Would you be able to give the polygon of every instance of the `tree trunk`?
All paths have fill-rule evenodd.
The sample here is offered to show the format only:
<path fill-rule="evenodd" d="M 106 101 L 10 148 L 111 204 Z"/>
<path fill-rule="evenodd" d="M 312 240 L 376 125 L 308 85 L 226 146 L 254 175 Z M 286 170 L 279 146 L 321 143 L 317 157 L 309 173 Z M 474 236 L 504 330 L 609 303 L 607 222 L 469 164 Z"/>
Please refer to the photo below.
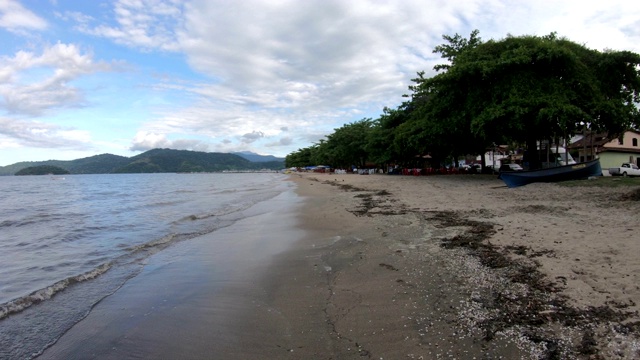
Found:
<path fill-rule="evenodd" d="M 536 170 L 541 168 L 541 162 L 539 158 L 539 152 L 537 146 L 537 140 L 534 138 L 528 138 L 526 142 L 527 150 L 527 156 L 524 162 L 528 162 L 530 170 Z"/>

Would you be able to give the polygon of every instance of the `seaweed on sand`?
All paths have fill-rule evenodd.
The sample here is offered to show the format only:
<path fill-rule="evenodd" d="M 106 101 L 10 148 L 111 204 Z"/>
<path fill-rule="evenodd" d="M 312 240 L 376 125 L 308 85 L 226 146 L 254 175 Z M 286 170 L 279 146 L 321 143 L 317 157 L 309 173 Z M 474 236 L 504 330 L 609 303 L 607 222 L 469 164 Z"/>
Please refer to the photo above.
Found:
<path fill-rule="evenodd" d="M 638 188 L 620 196 L 620 200 L 623 201 L 640 201 L 640 188 Z"/>
<path fill-rule="evenodd" d="M 629 318 L 631 313 L 610 306 L 590 307 L 581 309 L 570 306 L 567 298 L 560 293 L 562 286 L 551 281 L 539 270 L 540 264 L 532 258 L 544 255 L 553 255 L 553 251 L 530 252 L 528 262 L 515 258 L 510 254 L 527 255 L 528 249 L 522 246 L 498 247 L 488 241 L 495 232 L 492 224 L 461 218 L 458 213 L 451 211 L 428 212 L 428 219 L 436 222 L 438 227 L 468 227 L 464 233 L 442 240 L 441 246 L 448 249 L 457 248 L 465 248 L 471 256 L 477 257 L 482 265 L 494 269 L 500 269 L 507 280 L 524 286 L 525 291 L 504 293 L 500 291 L 491 291 L 482 302 L 485 307 L 496 310 L 491 312 L 492 316 L 482 321 L 478 325 L 483 332 L 485 341 L 491 341 L 496 333 L 516 326 L 524 330 L 524 336 L 534 343 L 544 343 L 546 351 L 544 358 L 557 360 L 567 353 L 594 358 L 599 358 L 598 344 L 592 329 L 596 324 L 617 323 L 621 331 L 636 332 L 640 329 L 638 324 L 623 325 L 622 321 Z M 562 342 L 556 333 L 558 325 L 579 330 L 582 335 L 580 339 L 570 346 Z"/>

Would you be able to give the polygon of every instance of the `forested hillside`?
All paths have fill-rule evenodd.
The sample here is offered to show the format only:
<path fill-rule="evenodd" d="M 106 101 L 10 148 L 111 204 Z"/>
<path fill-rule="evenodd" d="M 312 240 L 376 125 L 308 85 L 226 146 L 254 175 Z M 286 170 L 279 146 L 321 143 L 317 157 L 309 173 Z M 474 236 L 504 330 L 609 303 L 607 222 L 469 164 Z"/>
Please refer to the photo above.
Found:
<path fill-rule="evenodd" d="M 19 176 L 26 175 L 60 175 L 69 174 L 69 171 L 56 166 L 44 165 L 29 167 L 19 170 L 15 175 Z"/>
<path fill-rule="evenodd" d="M 284 161 L 253 162 L 237 155 L 225 153 L 212 153 L 182 150 L 162 149 L 154 149 L 131 158 L 109 154 L 103 154 L 75 160 L 67 161 L 51 160 L 39 162 L 21 162 L 0 168 L 0 175 L 13 175 L 25 168 L 40 166 L 55 166 L 66 170 L 73 174 L 98 174 L 121 173 L 152 173 L 175 172 L 215 172 L 227 170 L 252 170 L 269 169 L 278 170 L 284 167 Z"/>

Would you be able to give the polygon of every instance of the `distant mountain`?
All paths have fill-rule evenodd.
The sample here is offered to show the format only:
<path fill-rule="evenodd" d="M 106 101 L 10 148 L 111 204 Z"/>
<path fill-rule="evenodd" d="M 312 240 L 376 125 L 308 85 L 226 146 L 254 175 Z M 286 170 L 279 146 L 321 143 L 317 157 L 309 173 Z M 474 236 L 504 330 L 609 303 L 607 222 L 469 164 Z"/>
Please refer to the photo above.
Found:
<path fill-rule="evenodd" d="M 51 160 L 35 162 L 19 162 L 8 166 L 0 167 L 0 175 L 12 175 L 25 168 L 29 167 L 42 166 L 46 165 L 59 167 L 65 169 L 73 174 L 89 174 L 112 173 L 118 168 L 124 166 L 130 162 L 129 158 L 110 154 L 102 154 L 80 159 L 67 161 L 55 160 Z"/>
<path fill-rule="evenodd" d="M 214 153 L 167 149 L 153 149 L 133 157 L 126 157 L 109 154 L 105 154 L 69 161 L 50 160 L 39 162 L 21 162 L 0 168 L 0 175 L 13 175 L 24 168 L 47 165 L 59 167 L 68 171 L 72 174 L 138 173 L 190 172 L 215 172 L 227 170 L 251 170 L 270 169 L 277 170 L 284 167 L 284 160 L 278 161 L 268 161 L 254 162 L 235 154 L 223 153 Z"/>
<path fill-rule="evenodd" d="M 40 166 L 28 167 L 20 170 L 14 174 L 18 176 L 31 175 L 50 175 L 48 174 L 57 175 L 62 175 L 71 173 L 67 170 L 59 167 L 47 165 L 42 165 Z"/>
<path fill-rule="evenodd" d="M 244 152 L 235 152 L 231 153 L 242 157 L 250 161 L 255 162 L 270 162 L 274 161 L 279 162 L 284 162 L 284 158 L 277 157 L 270 155 L 260 155 L 252 152 L 246 151 L 242 151 Z"/>

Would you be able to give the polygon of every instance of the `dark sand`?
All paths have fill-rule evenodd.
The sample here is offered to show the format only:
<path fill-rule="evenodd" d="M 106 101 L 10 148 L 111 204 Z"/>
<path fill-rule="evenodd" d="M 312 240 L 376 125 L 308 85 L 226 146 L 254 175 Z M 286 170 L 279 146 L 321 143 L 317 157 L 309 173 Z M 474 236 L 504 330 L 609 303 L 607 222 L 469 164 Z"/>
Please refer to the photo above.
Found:
<path fill-rule="evenodd" d="M 638 284 L 640 238 L 632 238 L 639 231 L 638 201 L 615 202 L 606 200 L 630 190 L 589 190 L 582 196 L 553 184 L 529 185 L 527 191 L 505 188 L 494 177 L 476 176 L 407 177 L 311 174 L 293 174 L 304 200 L 302 208 L 282 204 L 283 213 L 265 214 L 251 222 L 214 233 L 219 242 L 247 239 L 246 244 L 222 255 L 202 237 L 170 248 L 150 259 L 145 271 L 104 301 L 41 357 L 45 359 L 77 358 L 288 359 L 571 359 L 640 359 L 637 309 L 640 299 Z M 606 228 L 624 224 L 622 235 Z"/>

